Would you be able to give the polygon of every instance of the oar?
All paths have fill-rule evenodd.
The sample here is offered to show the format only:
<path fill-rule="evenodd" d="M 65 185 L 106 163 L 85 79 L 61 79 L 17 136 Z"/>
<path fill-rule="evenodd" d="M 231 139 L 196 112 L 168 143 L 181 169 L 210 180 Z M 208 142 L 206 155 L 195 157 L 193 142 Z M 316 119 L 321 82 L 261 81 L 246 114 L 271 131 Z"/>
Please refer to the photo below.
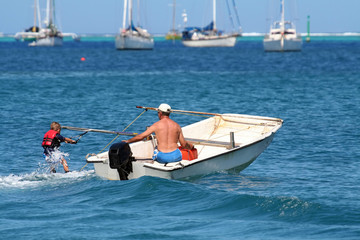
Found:
<path fill-rule="evenodd" d="M 181 112 L 186 113 L 199 114 L 208 115 L 221 116 L 221 114 L 215 113 L 200 112 L 194 111 L 179 110 L 171 109 L 171 112 Z M 151 110 L 158 111 L 158 108 L 149 107 L 137 106 L 136 107 L 136 108 L 140 108 L 148 110 Z"/>
<path fill-rule="evenodd" d="M 130 136 L 134 136 L 138 134 L 139 133 L 129 132 L 123 132 L 113 131 L 97 129 L 85 128 L 74 127 L 68 126 L 62 126 L 63 129 L 65 129 L 77 131 L 93 132 L 97 132 L 110 134 L 123 135 Z"/>
<path fill-rule="evenodd" d="M 244 115 L 246 116 L 236 116 L 236 118 L 254 119 L 257 120 L 274 121 L 282 123 L 283 121 L 282 119 L 276 118 L 271 118 L 252 116 L 248 115 L 250 116 Z M 179 110 L 171 109 L 171 112 L 177 112 L 188 113 L 206 115 L 211 115 L 215 116 L 226 117 L 222 114 L 216 113 L 212 113 L 193 111 Z M 158 108 L 149 107 L 137 106 L 135 107 L 138 108 L 142 108 L 142 109 L 158 111 Z"/>

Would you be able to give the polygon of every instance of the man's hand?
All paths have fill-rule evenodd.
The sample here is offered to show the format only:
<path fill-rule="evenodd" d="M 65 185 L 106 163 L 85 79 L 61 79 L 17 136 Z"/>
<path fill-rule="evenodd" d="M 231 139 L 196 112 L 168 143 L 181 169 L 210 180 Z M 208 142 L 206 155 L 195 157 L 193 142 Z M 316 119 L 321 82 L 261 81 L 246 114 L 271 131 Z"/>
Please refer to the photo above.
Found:
<path fill-rule="evenodd" d="M 187 149 L 192 150 L 194 147 L 194 145 L 190 143 L 186 142 L 186 144 L 184 148 Z"/>

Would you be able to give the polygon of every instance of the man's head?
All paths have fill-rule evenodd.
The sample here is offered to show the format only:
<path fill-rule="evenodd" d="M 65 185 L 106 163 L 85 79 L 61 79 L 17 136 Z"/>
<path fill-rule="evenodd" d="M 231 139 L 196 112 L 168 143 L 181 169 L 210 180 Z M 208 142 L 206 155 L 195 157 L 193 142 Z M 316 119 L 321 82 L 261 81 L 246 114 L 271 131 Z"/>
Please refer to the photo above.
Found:
<path fill-rule="evenodd" d="M 60 133 L 61 129 L 61 125 L 57 122 L 52 122 L 50 126 L 50 129 L 55 131 L 59 131 Z"/>
<path fill-rule="evenodd" d="M 167 104 L 166 103 L 162 103 L 158 108 L 158 112 L 160 112 L 163 114 L 161 115 L 168 116 L 169 116 L 171 111 L 171 107 Z"/>

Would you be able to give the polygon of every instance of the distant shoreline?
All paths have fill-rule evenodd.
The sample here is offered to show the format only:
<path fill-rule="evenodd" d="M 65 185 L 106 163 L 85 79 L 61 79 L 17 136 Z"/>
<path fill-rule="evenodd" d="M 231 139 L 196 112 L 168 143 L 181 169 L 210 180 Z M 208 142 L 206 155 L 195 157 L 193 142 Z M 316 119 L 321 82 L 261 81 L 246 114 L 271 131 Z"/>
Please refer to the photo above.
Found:
<path fill-rule="evenodd" d="M 310 33 L 311 36 L 360 36 L 360 32 L 343 32 L 341 33 Z M 84 37 L 107 37 L 111 38 L 116 36 L 116 34 L 112 34 L 106 33 L 102 34 L 90 33 L 85 33 L 81 34 L 78 34 L 79 36 Z M 248 37 L 263 36 L 268 33 L 249 32 L 247 33 L 242 33 L 243 38 L 244 37 Z M 14 37 L 15 34 L 5 34 L 0 32 L 0 37 L 3 38 L 10 37 Z M 166 34 L 155 34 L 157 33 L 153 34 L 154 37 L 165 37 Z M 303 36 L 307 36 L 307 33 L 299 33 Z"/>
<path fill-rule="evenodd" d="M 317 41 L 328 40 L 330 41 L 335 40 L 357 41 L 360 40 L 360 33 L 347 32 L 345 33 L 311 33 L 310 36 L 311 40 Z M 80 42 L 113 42 L 115 38 L 116 34 L 78 34 L 81 38 Z M 264 37 L 265 33 L 243 33 L 241 37 L 238 37 L 238 41 L 262 41 Z M 14 34 L 0 34 L 0 42 L 16 42 L 18 41 L 14 38 Z M 155 42 L 167 41 L 165 38 L 165 34 L 154 34 L 153 37 Z M 64 41 L 68 42 L 73 41 L 72 37 L 64 37 Z M 307 33 L 300 33 L 304 41 L 307 36 Z"/>

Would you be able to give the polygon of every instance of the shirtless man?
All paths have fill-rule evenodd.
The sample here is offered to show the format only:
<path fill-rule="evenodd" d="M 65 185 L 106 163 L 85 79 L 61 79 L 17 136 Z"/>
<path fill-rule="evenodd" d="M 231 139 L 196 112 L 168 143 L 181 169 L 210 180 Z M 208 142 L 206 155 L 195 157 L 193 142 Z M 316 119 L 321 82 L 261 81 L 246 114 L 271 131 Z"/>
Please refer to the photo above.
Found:
<path fill-rule="evenodd" d="M 182 160 L 182 156 L 180 151 L 178 148 L 178 142 L 180 142 L 181 146 L 186 149 L 191 149 L 195 146 L 185 140 L 180 126 L 175 121 L 171 120 L 169 116 L 171 111 L 171 107 L 167 104 L 162 103 L 158 108 L 158 113 L 159 121 L 155 123 L 142 133 L 128 140 L 123 141 L 129 143 L 140 141 L 149 136 L 150 134 L 155 133 L 157 140 L 158 144 L 157 149 L 154 153 L 154 159 L 161 163 L 177 162 Z"/>

